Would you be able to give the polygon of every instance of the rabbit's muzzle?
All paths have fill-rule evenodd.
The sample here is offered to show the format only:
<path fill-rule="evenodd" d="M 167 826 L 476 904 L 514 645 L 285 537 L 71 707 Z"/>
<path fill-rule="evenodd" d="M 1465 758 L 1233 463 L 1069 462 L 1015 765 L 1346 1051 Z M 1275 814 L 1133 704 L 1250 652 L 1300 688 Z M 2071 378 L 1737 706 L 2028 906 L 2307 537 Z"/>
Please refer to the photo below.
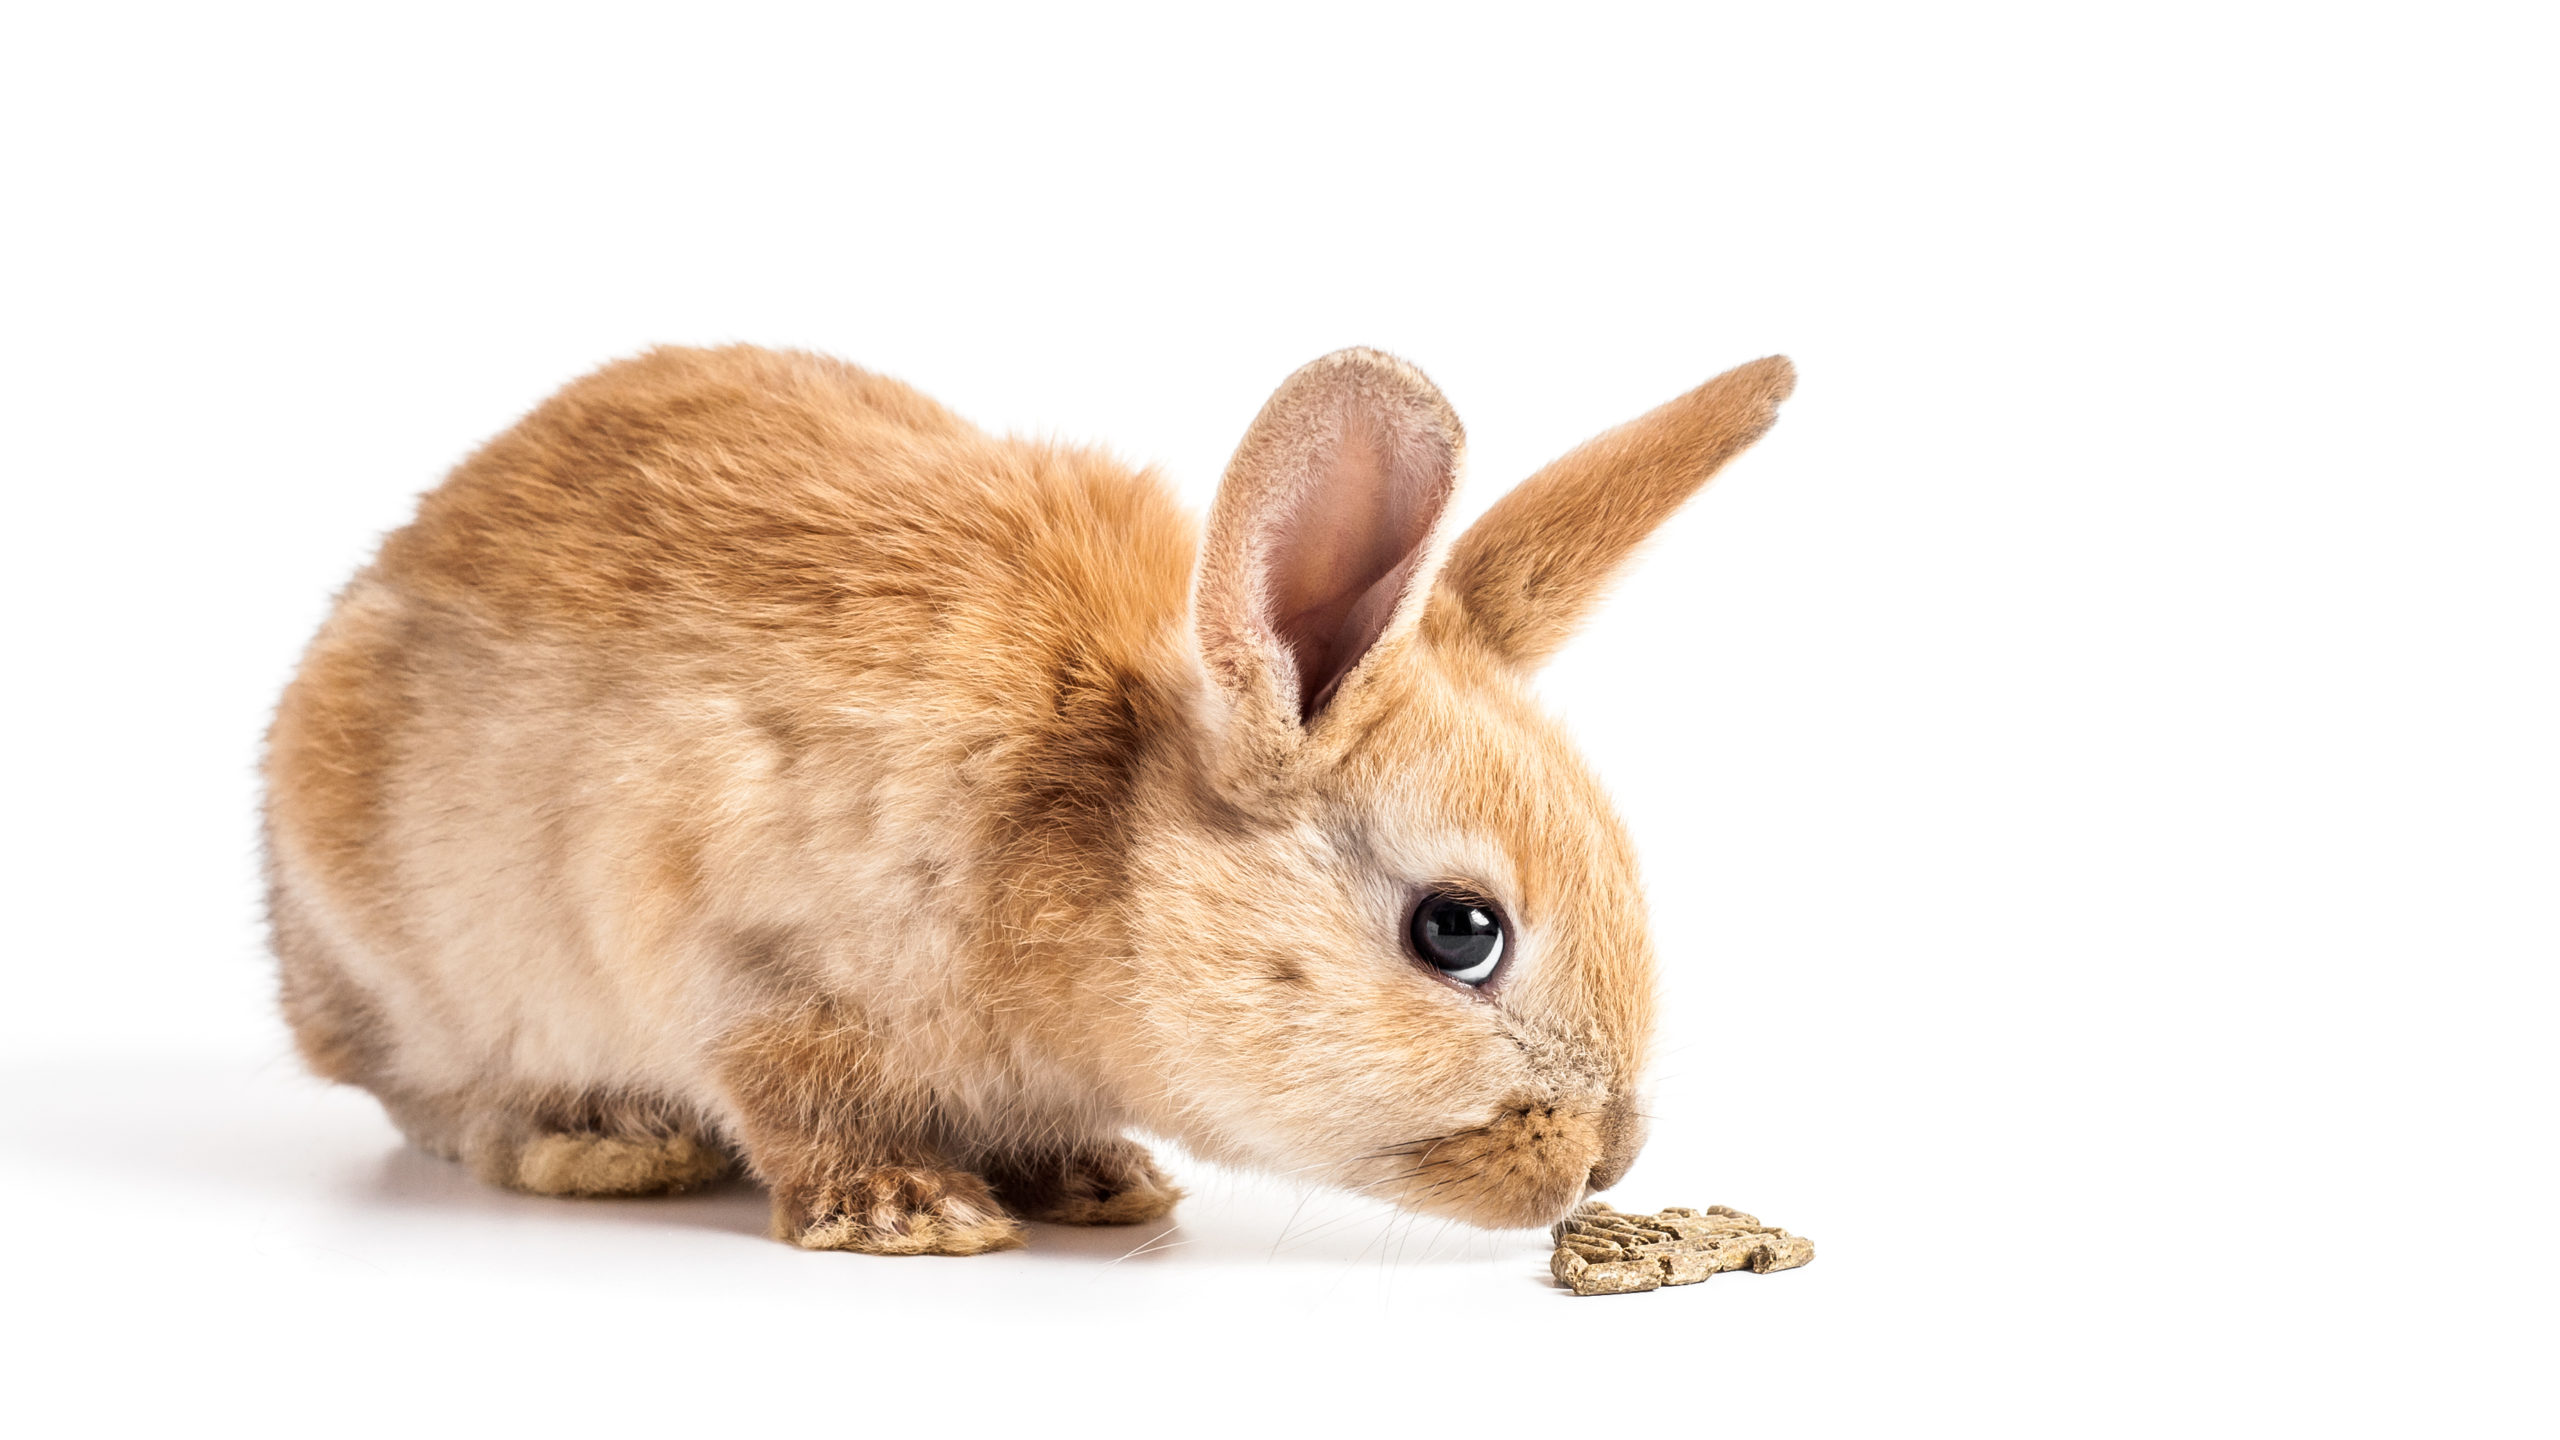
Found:
<path fill-rule="evenodd" d="M 1622 1175 L 1642 1145 L 1644 1125 L 1630 1100 L 1613 1095 L 1605 1099 L 1524 1098 L 1510 1103 L 1484 1124 L 1392 1147 L 1363 1158 L 1385 1172 L 1360 1187 L 1410 1209 L 1492 1228 L 1543 1227 Z"/>
<path fill-rule="evenodd" d="M 1600 1153 L 1592 1165 L 1586 1181 L 1586 1194 L 1607 1190 L 1615 1185 L 1632 1165 L 1645 1143 L 1649 1127 L 1633 1096 L 1622 1091 L 1613 1095 L 1602 1109 L 1598 1122 Z"/>

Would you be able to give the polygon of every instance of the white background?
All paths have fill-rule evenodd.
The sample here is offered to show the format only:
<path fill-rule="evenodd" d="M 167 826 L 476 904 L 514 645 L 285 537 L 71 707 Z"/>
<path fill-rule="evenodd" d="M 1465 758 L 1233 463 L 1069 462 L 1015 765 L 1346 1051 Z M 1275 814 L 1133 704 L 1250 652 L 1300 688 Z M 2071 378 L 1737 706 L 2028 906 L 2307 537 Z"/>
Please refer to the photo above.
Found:
<path fill-rule="evenodd" d="M 5 1103 L 0 1105 L 0 1366 L 29 1435 L 244 1421 L 291 1433 L 703 1429 L 1244 1433 L 2550 1433 L 2554 964 L 2560 953 L 2552 43 L 2541 6 L 2085 7 L 1175 7 L 1141 12 L 409 7 L 15 7 L 0 28 L 0 475 L 5 475 Z M 1204 503 L 1233 441 L 1281 375 L 1342 344 L 1382 345 L 1426 367 L 1469 423 L 1473 506 L 1574 442 L 1749 357 L 1790 352 L 1804 378 L 1778 429 L 1679 519 L 1543 685 L 1619 798 L 1644 854 L 1669 978 L 1656 1136 L 1621 1201 L 1741 1205 L 1820 1241 L 1810 1269 L 1604 1302 L 1559 1296 L 1534 1235 L 1473 1235 L 1184 1165 L 1195 1192 L 1170 1232 L 1039 1232 L 1031 1252 L 962 1262 L 803 1255 L 763 1239 L 757 1194 L 588 1205 L 497 1195 L 404 1150 L 366 1098 L 300 1078 L 273 1015 L 255 916 L 252 756 L 267 710 L 333 589 L 448 465 L 574 374 L 654 341 L 814 346 L 908 379 L 987 425 L 1109 442 Z"/>

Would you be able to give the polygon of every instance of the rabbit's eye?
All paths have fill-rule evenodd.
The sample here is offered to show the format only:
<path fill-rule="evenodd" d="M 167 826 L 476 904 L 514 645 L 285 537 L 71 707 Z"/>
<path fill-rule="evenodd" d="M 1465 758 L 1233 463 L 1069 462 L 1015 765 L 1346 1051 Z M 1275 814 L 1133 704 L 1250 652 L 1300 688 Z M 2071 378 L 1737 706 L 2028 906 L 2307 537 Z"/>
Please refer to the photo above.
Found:
<path fill-rule="evenodd" d="M 1424 897 L 1412 915 L 1410 930 L 1418 954 L 1447 978 L 1472 986 L 1482 984 L 1494 974 L 1505 952 L 1505 936 L 1500 918 L 1490 905 L 1467 896 L 1442 892 Z"/>

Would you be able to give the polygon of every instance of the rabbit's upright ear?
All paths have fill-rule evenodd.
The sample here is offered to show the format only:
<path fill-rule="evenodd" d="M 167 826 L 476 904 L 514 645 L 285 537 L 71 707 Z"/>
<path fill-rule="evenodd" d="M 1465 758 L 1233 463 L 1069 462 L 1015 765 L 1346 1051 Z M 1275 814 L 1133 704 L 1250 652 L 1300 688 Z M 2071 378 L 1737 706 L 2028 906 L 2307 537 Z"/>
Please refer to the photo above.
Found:
<path fill-rule="evenodd" d="M 1441 550 L 1434 540 L 1455 486 L 1463 455 L 1464 433 L 1445 398 L 1419 370 L 1377 350 L 1349 349 L 1319 359 L 1288 377 L 1262 409 L 1231 461 L 1209 517 L 1195 581 L 1194 608 L 1202 654 L 1212 676 L 1237 701 L 1292 726 L 1313 723 L 1367 654 L 1416 625 Z"/>
<path fill-rule="evenodd" d="M 1794 384 L 1793 365 L 1784 357 L 1769 357 L 1734 369 L 1557 459 L 1507 494 L 1458 539 L 1439 578 L 1431 619 L 1435 635 L 1444 624 L 1462 630 L 1498 657 L 1525 671 L 1543 663 L 1575 629 L 1628 555 L 1720 468 L 1765 433 Z"/>

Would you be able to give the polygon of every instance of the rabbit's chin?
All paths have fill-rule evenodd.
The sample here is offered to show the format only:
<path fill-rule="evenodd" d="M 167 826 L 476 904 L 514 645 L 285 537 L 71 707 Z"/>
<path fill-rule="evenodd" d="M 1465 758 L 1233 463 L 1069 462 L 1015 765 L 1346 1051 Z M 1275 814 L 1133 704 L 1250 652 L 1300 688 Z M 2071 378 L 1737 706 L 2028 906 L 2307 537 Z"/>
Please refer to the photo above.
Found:
<path fill-rule="evenodd" d="M 1352 1188 L 1388 1200 L 1403 1209 L 1492 1229 L 1544 1227 L 1562 1217 L 1592 1192 L 1595 1167 L 1604 1167 L 1606 1117 L 1600 1108 L 1545 1101 L 1524 1101 L 1508 1106 L 1487 1122 L 1361 1157 L 1347 1177 Z"/>

